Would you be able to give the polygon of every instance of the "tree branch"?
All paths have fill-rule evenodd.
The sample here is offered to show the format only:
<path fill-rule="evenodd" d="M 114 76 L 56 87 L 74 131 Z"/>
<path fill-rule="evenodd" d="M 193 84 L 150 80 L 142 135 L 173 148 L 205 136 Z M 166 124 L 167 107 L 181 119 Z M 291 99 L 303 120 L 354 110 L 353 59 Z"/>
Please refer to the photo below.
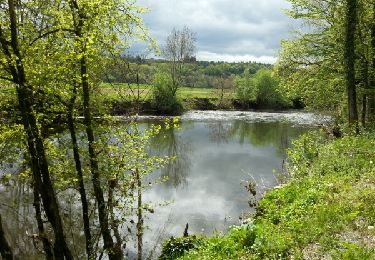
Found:
<path fill-rule="evenodd" d="M 12 78 L 9 78 L 4 76 L 0 76 L 0 79 L 6 80 L 7 81 L 14 82 Z"/>
<path fill-rule="evenodd" d="M 64 31 L 74 33 L 74 30 L 73 30 L 66 28 L 56 28 L 58 29 L 53 29 L 55 30 L 48 31 L 39 35 L 39 36 L 32 40 L 30 44 L 28 45 L 31 46 L 37 41 L 40 39 L 41 39 L 51 34 L 52 34 L 56 33 L 60 31 Z"/>

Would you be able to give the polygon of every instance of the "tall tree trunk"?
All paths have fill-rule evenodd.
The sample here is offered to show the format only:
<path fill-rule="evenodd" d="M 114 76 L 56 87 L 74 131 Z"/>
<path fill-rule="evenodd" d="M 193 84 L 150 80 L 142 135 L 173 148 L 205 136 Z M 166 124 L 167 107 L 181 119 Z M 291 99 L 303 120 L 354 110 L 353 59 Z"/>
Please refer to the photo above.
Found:
<path fill-rule="evenodd" d="M 138 253 L 137 258 L 138 260 L 142 260 L 143 242 L 143 228 L 144 230 L 143 221 L 143 217 L 142 192 L 142 182 L 140 174 L 138 169 L 137 168 L 135 174 L 137 185 L 137 219 L 137 245 Z"/>
<path fill-rule="evenodd" d="M 356 94 L 355 73 L 355 37 L 357 18 L 357 0 L 346 0 L 346 26 L 345 45 L 344 58 L 345 62 L 346 82 L 347 91 L 348 99 L 348 112 L 349 125 L 356 128 L 356 132 L 358 133 L 358 123 L 357 100 Z"/>
<path fill-rule="evenodd" d="M 108 254 L 110 260 L 114 260 L 121 259 L 122 253 L 117 250 L 114 244 L 109 227 L 108 213 L 101 184 L 98 161 L 97 155 L 95 149 L 95 140 L 92 123 L 92 118 L 90 104 L 90 89 L 88 77 L 88 69 L 84 43 L 80 42 L 84 45 L 81 47 L 80 70 L 80 77 L 82 86 L 84 122 L 87 136 L 90 167 L 94 193 L 98 206 L 99 223 L 102 237 L 103 236 L 104 248 Z M 77 37 L 83 38 L 83 30 L 84 22 L 87 17 L 82 11 L 76 0 L 70 0 L 69 3 L 72 14 L 74 26 L 74 32 Z"/>
<path fill-rule="evenodd" d="M 370 61 L 371 59 L 372 66 L 371 64 L 371 69 L 372 73 L 370 73 L 369 82 L 369 86 L 371 90 L 372 88 L 372 92 L 369 96 L 369 102 L 368 107 L 369 115 L 371 119 L 374 119 L 375 115 L 375 3 L 373 3 L 373 15 L 371 31 L 371 47 L 370 54 L 372 55 Z"/>
<path fill-rule="evenodd" d="M 107 252 L 110 260 L 121 259 L 121 250 L 119 251 L 114 245 L 114 244 L 109 227 L 108 214 L 104 197 L 103 191 L 101 185 L 98 162 L 97 155 L 95 149 L 95 141 L 92 123 L 90 104 L 90 91 L 88 79 L 88 73 L 86 59 L 84 55 L 83 56 L 80 63 L 81 67 L 81 74 L 83 94 L 83 103 L 84 123 L 86 128 L 86 132 L 88 141 L 88 145 L 90 166 L 92 177 L 92 181 L 95 195 L 98 205 L 99 222 L 100 226 L 101 233 L 103 237 L 104 244 L 104 248 Z"/>
<path fill-rule="evenodd" d="M 4 260 L 13 260 L 13 255 L 12 250 L 5 236 L 5 234 L 2 225 L 2 219 L 0 214 L 0 254 Z"/>
<path fill-rule="evenodd" d="M 8 0 L 9 15 L 10 21 L 10 30 L 11 38 L 10 42 L 6 41 L 0 29 L 0 38 L 2 49 L 8 60 L 8 67 L 11 72 L 13 81 L 16 86 L 18 102 L 23 124 L 27 137 L 28 150 L 30 156 L 32 172 L 35 185 L 34 188 L 41 196 L 44 208 L 48 219 L 54 231 L 55 238 L 54 251 L 55 258 L 58 259 L 72 259 L 72 255 L 66 243 L 64 234 L 62 221 L 59 213 L 59 209 L 54 189 L 50 177 L 49 170 L 42 138 L 40 135 L 33 109 L 33 88 L 27 85 L 26 75 L 19 48 L 18 35 L 18 28 L 15 0 Z"/>
<path fill-rule="evenodd" d="M 368 95 L 364 94 L 362 96 L 362 104 L 361 119 L 362 127 L 366 128 L 366 122 L 367 106 L 367 96 Z"/>
<path fill-rule="evenodd" d="M 55 193 L 51 180 L 42 140 L 39 134 L 39 130 L 36 123 L 31 104 L 28 100 L 33 95 L 26 86 L 19 85 L 17 88 L 18 95 L 18 99 L 23 120 L 23 124 L 27 135 L 28 148 L 31 160 L 33 177 L 37 185 L 33 186 L 41 196 L 47 217 L 54 231 L 55 237 L 54 254 L 57 259 L 63 259 L 65 255 L 66 259 L 72 259 L 72 256 L 65 239 L 62 222 L 59 211 L 59 209 Z"/>
<path fill-rule="evenodd" d="M 368 90 L 369 86 L 368 63 L 368 62 L 364 56 L 361 60 L 361 79 L 364 91 L 364 93 L 362 96 L 362 100 L 361 119 L 362 127 L 366 127 L 367 107 L 367 96 L 366 91 Z"/>
<path fill-rule="evenodd" d="M 115 213 L 114 210 L 115 204 L 116 204 L 114 191 L 117 185 L 117 178 L 108 181 L 108 201 L 107 203 L 110 225 L 116 239 L 116 243 L 115 244 L 116 250 L 122 253 L 122 242 L 123 242 L 122 238 L 120 234 L 118 222 L 115 217 Z M 123 258 L 123 255 L 120 256 Z"/>
<path fill-rule="evenodd" d="M 75 100 L 76 100 L 77 92 L 76 86 L 73 86 L 73 90 L 72 97 L 68 106 L 68 125 L 71 137 L 73 153 L 78 180 L 78 187 L 80 195 L 82 208 L 82 215 L 84 226 L 84 231 L 86 243 L 86 251 L 88 259 L 94 259 L 93 251 L 92 238 L 90 230 L 89 210 L 85 188 L 84 184 L 82 167 L 80 157 L 77 139 L 74 119 L 73 115 Z"/>
<path fill-rule="evenodd" d="M 34 203 L 33 203 L 35 210 L 35 214 L 38 228 L 39 236 L 42 242 L 45 255 L 47 260 L 53 260 L 52 246 L 45 232 L 42 216 L 41 205 L 40 199 L 40 195 L 35 187 L 36 184 L 34 184 Z"/>

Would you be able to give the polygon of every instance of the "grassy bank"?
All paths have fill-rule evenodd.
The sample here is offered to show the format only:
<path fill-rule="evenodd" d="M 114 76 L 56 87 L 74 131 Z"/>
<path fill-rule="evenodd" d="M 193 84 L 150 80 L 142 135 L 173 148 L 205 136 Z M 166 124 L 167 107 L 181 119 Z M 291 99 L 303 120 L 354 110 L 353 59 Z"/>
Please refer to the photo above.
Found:
<path fill-rule="evenodd" d="M 110 114 L 119 114 L 132 113 L 134 108 L 138 109 L 140 112 L 148 114 L 163 114 L 163 112 L 158 110 L 158 109 L 153 96 L 153 86 L 142 84 L 138 85 L 134 84 L 117 83 L 117 84 L 102 83 L 98 88 L 98 100 L 97 104 L 103 104 L 103 106 Z M 288 104 L 284 106 L 273 106 L 258 104 L 255 102 L 248 102 L 245 104 L 238 99 L 233 89 L 199 88 L 182 87 L 177 90 L 177 101 L 182 107 L 182 111 L 195 109 L 196 110 L 213 110 L 220 109 L 231 110 L 238 109 L 236 110 L 257 109 L 274 109 L 303 108 L 298 104 Z M 181 111 L 177 111 L 178 115 Z"/>
<path fill-rule="evenodd" d="M 271 190 L 259 203 L 256 214 L 249 223 L 238 227 L 234 227 L 224 236 L 218 235 L 207 238 L 193 238 L 168 241 L 164 247 L 164 259 L 172 259 L 180 257 L 180 259 L 375 259 L 375 138 L 369 134 L 356 137 L 349 136 L 331 141 L 320 134 L 310 134 L 304 136 L 294 143 L 294 147 L 289 153 L 289 159 L 291 179 L 283 188 Z"/>

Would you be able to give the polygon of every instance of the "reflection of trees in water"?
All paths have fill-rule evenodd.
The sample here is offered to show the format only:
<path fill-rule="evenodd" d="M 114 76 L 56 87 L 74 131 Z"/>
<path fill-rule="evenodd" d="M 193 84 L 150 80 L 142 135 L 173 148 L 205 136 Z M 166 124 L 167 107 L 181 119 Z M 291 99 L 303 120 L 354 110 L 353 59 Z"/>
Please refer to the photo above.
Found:
<path fill-rule="evenodd" d="M 42 251 L 43 247 L 39 234 L 35 217 L 36 211 L 33 205 L 33 191 L 30 184 L 31 180 L 30 174 L 20 174 L 20 172 L 27 173 L 28 167 L 27 160 L 22 160 L 22 149 L 13 140 L 5 139 L 0 146 L 0 212 L 4 229 L 16 259 L 43 259 Z M 59 198 L 60 215 L 63 222 L 64 232 L 71 251 L 75 259 L 86 259 L 85 238 L 83 231 L 82 208 L 75 181 L 67 181 L 75 177 L 72 156 L 69 136 L 63 134 L 56 137 L 51 137 L 51 151 L 59 151 L 50 158 L 51 171 L 56 190 L 56 194 Z M 121 238 L 126 242 L 131 240 L 134 236 L 134 231 L 131 229 L 135 224 L 132 218 L 134 213 L 132 188 L 131 183 L 127 183 L 128 178 L 124 177 L 121 184 L 117 184 L 117 193 L 113 195 L 114 204 L 109 202 L 109 188 L 106 187 L 104 191 L 107 196 L 107 205 L 116 204 L 116 208 L 112 212 L 109 210 L 112 230 L 118 227 Z M 166 151 L 169 156 L 178 156 L 174 164 L 169 164 L 168 172 L 173 185 L 177 186 L 185 181 L 189 166 L 188 161 L 189 157 L 185 154 L 189 151 L 188 147 L 171 129 L 162 133 L 166 138 Z M 91 183 L 89 179 L 84 183 L 88 191 L 87 198 L 89 203 L 90 227 L 95 254 L 100 255 L 102 251 L 102 243 L 97 214 L 94 195 Z M 103 177 L 103 182 L 109 178 L 109 173 L 124 173 L 121 160 L 103 160 L 99 166 Z M 105 126 L 101 126 L 97 136 L 98 143 L 118 145 L 116 131 L 112 131 Z M 53 238 L 53 232 L 43 212 L 41 216 L 46 236 L 49 241 Z M 117 150 L 103 144 L 99 157 L 107 155 L 109 150 L 115 155 Z M 87 155 L 82 151 L 82 164 L 86 173 L 88 164 Z M 148 211 L 144 203 L 141 211 Z M 127 176 L 130 171 L 126 171 L 123 175 Z M 139 203 L 135 208 L 140 210 Z M 123 128 L 117 131 L 123 133 Z M 20 137 L 16 142 L 22 142 Z M 20 167 L 21 162 L 26 165 Z M 138 188 L 142 185 L 137 183 Z M 83 147 L 84 143 L 79 142 Z M 123 154 L 122 150 L 118 150 Z"/>
<path fill-rule="evenodd" d="M 286 149 L 290 146 L 292 140 L 305 131 L 305 129 L 301 127 L 292 127 L 290 124 L 282 122 L 262 123 L 251 123 L 240 121 L 235 121 L 233 124 L 233 135 L 237 135 L 241 144 L 247 142 L 255 146 L 262 146 L 271 145 L 276 148 L 277 152 L 284 157 Z"/>
<path fill-rule="evenodd" d="M 299 127 L 293 127 L 289 124 L 285 122 L 271 122 L 267 123 L 263 122 L 247 122 L 238 120 L 230 123 L 221 121 L 208 123 L 207 126 L 209 130 L 209 135 L 210 141 L 220 144 L 223 143 L 228 143 L 230 139 L 237 138 L 241 144 L 248 143 L 257 146 L 265 146 L 270 145 L 276 148 L 278 154 L 284 157 L 286 149 L 290 146 L 292 140 L 305 131 L 305 128 Z"/>
<path fill-rule="evenodd" d="M 43 244 L 37 226 L 35 208 L 33 203 L 35 203 L 33 190 L 30 183 L 32 180 L 29 175 L 29 168 L 23 154 L 21 147 L 22 139 L 14 140 L 8 139 L 6 144 L 2 143 L 3 147 L 11 148 L 0 151 L 0 212 L 2 216 L 2 223 L 9 243 L 12 247 L 13 253 L 15 259 L 44 259 Z M 74 256 L 78 259 L 85 258 L 85 240 L 84 235 L 80 232 L 82 228 L 82 212 L 79 200 L 79 194 L 77 190 L 71 187 L 63 189 L 56 189 L 57 195 L 59 196 L 61 217 L 64 223 L 64 227 L 67 240 L 71 242 L 69 246 Z M 49 241 L 54 237 L 51 226 L 48 222 L 44 213 L 41 215 L 42 220 L 45 225 L 45 235 Z M 98 229 L 95 225 L 92 225 L 92 230 L 94 234 L 99 234 Z"/>
<path fill-rule="evenodd" d="M 207 126 L 209 130 L 209 140 L 218 144 L 224 143 L 228 143 L 229 139 L 233 136 L 234 130 L 232 124 L 225 122 L 220 121 L 216 122 L 211 122 L 207 124 Z"/>
<path fill-rule="evenodd" d="M 14 136 L 9 136 L 12 138 L 2 138 L 1 142 L 0 157 L 0 212 L 2 216 L 2 223 L 7 240 L 12 248 L 15 259 L 39 259 L 43 257 L 35 248 L 33 241 L 37 247 L 37 241 L 33 235 L 38 233 L 35 223 L 32 190 L 29 182 L 20 177 L 20 172 L 25 172 L 28 167 L 23 159 L 22 140 L 14 131 Z M 15 248 L 13 245 L 17 245 Z"/>
<path fill-rule="evenodd" d="M 35 223 L 34 218 L 34 212 L 31 202 L 32 200 L 31 191 L 28 185 L 21 182 L 13 182 L 11 190 L 4 186 L 1 187 L 0 198 L 0 206 L 2 218 L 2 223 L 8 240 L 11 245 L 16 245 L 18 246 L 13 248 L 13 255 L 19 259 L 40 259 L 43 254 L 38 254 L 33 244 L 32 234 L 34 234 Z"/>
<path fill-rule="evenodd" d="M 8 241 L 13 247 L 13 252 L 15 259 L 26 259 L 35 260 L 44 258 L 43 247 L 41 240 L 38 234 L 37 225 L 35 219 L 35 210 L 33 206 L 33 192 L 29 184 L 17 178 L 12 178 L 10 186 L 6 185 L 0 185 L 0 212 L 2 216 L 2 222 Z M 85 240 L 84 236 L 81 232 L 82 226 L 81 208 L 79 202 L 79 195 L 77 191 L 73 189 L 68 189 L 58 193 L 61 203 L 60 204 L 61 214 L 64 224 L 65 233 L 68 241 L 70 241 L 70 247 L 74 256 L 78 259 L 85 259 Z M 46 235 L 49 239 L 53 239 L 53 233 L 43 214 L 43 220 L 46 225 Z M 95 225 L 92 225 L 92 231 L 97 242 L 99 230 Z"/>
<path fill-rule="evenodd" d="M 175 159 L 169 161 L 165 167 L 161 169 L 163 177 L 167 177 L 168 179 L 166 183 L 167 185 L 171 185 L 175 187 L 183 186 L 187 185 L 187 177 L 190 171 L 191 165 L 191 159 L 190 154 L 192 153 L 192 149 L 191 145 L 188 141 L 184 140 L 177 134 L 177 130 L 173 128 L 163 129 L 158 136 L 154 139 L 152 144 L 154 149 L 161 154 L 165 154 L 170 157 L 175 157 Z"/>

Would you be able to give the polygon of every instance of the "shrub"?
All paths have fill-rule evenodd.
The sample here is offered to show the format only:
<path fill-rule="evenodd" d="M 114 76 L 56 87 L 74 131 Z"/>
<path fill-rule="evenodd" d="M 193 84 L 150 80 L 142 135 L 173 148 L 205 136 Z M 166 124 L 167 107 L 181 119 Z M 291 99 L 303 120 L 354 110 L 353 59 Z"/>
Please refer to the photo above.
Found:
<path fill-rule="evenodd" d="M 153 106 L 159 113 L 173 115 L 177 115 L 181 113 L 183 109 L 181 102 L 178 99 L 176 95 L 176 91 L 171 78 L 168 74 L 159 72 L 155 76 L 154 80 L 153 99 Z"/>
<path fill-rule="evenodd" d="M 188 251 L 196 248 L 203 243 L 201 238 L 194 236 L 189 236 L 185 237 L 181 237 L 177 238 L 172 237 L 168 240 L 163 243 L 162 251 L 160 257 L 159 255 L 159 260 L 176 259 L 181 256 Z"/>
<path fill-rule="evenodd" d="M 235 81 L 236 89 L 236 93 L 237 97 L 243 105 L 248 106 L 254 103 L 257 107 L 264 108 L 281 108 L 288 107 L 292 104 L 278 91 L 278 80 L 272 75 L 272 71 L 267 69 L 261 69 L 253 76 L 247 73 L 242 77 L 237 77 Z"/>

